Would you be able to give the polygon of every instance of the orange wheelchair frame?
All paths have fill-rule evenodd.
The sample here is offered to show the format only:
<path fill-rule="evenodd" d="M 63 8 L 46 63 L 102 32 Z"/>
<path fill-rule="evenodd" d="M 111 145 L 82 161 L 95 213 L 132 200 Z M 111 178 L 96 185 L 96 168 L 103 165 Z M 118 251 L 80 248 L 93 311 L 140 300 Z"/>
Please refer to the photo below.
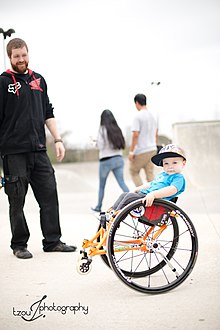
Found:
<path fill-rule="evenodd" d="M 140 199 L 131 203 L 113 215 L 107 212 L 100 214 L 100 222 L 97 233 L 89 240 L 84 239 L 78 260 L 77 269 L 80 274 L 88 274 L 91 269 L 92 260 L 94 256 L 98 255 L 102 258 L 106 265 L 110 267 L 124 284 L 137 291 L 144 293 L 161 293 L 172 289 L 178 286 L 188 277 L 194 266 L 197 258 L 198 248 L 198 238 L 193 223 L 184 211 L 178 207 L 175 203 L 163 200 L 155 200 L 151 207 L 145 207 Z"/>

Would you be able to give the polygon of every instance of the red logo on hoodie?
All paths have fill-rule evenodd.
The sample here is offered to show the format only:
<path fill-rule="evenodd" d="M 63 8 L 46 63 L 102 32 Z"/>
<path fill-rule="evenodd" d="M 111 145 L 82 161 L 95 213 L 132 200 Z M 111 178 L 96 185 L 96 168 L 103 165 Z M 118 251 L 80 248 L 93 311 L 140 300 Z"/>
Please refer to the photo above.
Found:
<path fill-rule="evenodd" d="M 43 90 L 40 86 L 40 82 L 41 78 L 36 79 L 32 80 L 29 84 L 32 90 L 38 90 L 43 91 Z"/>

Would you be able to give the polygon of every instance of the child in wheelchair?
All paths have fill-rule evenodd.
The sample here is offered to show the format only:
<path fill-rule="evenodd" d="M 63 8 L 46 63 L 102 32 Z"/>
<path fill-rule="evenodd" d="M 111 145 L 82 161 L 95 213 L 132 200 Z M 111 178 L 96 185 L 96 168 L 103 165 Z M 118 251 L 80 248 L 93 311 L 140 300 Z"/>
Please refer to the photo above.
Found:
<path fill-rule="evenodd" d="M 149 183 L 136 187 L 133 191 L 121 194 L 114 204 L 111 209 L 111 213 L 120 210 L 124 207 L 130 203 L 134 201 L 142 198 L 143 204 L 148 207 L 152 205 L 155 199 L 160 199 L 173 200 L 185 190 L 185 179 L 182 173 L 181 173 L 185 165 L 186 161 L 185 153 L 179 146 L 172 144 L 168 144 L 161 149 L 157 155 L 153 156 L 151 160 L 155 165 L 163 167 L 163 172 L 157 175 L 153 181 Z"/>
<path fill-rule="evenodd" d="M 106 212 L 100 212 L 100 222 L 97 233 L 89 240 L 84 238 L 77 265 L 77 271 L 81 274 L 87 274 L 91 269 L 92 257 L 100 255 L 105 264 L 112 269 L 120 280 L 130 288 L 143 293 L 150 293 L 155 294 L 165 292 L 175 288 L 183 282 L 191 272 L 196 262 L 198 250 L 198 238 L 192 222 L 188 215 L 175 204 L 170 202 L 185 190 L 185 180 L 182 171 L 187 161 L 183 150 L 174 144 L 169 144 L 161 149 L 159 153 L 152 157 L 153 164 L 163 167 L 163 172 L 158 175 L 151 183 L 137 187 L 133 192 L 121 194 L 112 207 Z"/>

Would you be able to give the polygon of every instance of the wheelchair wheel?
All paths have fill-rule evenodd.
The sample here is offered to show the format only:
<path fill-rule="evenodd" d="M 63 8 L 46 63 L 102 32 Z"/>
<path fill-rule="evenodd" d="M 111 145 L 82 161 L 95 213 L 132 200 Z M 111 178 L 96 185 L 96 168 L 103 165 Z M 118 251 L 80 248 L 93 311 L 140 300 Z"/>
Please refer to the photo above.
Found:
<path fill-rule="evenodd" d="M 188 277 L 194 266 L 196 261 L 198 249 L 198 241 L 196 232 L 192 222 L 185 212 L 175 205 L 174 203 L 159 199 L 154 201 L 154 204 L 149 208 L 144 207 L 140 200 L 131 203 L 124 208 L 116 217 L 109 231 L 107 244 L 108 258 L 112 268 L 121 281 L 133 289 L 145 293 L 162 293 L 175 288 L 183 282 Z"/>

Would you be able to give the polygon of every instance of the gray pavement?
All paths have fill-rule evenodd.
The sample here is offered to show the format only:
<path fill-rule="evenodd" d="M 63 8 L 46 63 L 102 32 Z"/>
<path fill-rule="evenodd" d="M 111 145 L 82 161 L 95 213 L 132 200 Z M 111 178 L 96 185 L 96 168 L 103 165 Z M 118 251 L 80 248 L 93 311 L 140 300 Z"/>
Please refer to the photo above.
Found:
<path fill-rule="evenodd" d="M 27 260 L 20 260 L 14 257 L 9 247 L 10 241 L 10 230 L 8 216 L 8 205 L 5 193 L 0 191 L 0 268 L 0 326 L 0 330 L 37 329 L 95 329 L 139 329 L 172 330 L 170 329 L 212 330 L 220 328 L 219 300 L 220 288 L 220 264 L 219 260 L 220 248 L 220 224 L 219 219 L 220 209 L 218 188 L 208 187 L 204 189 L 192 185 L 189 180 L 187 190 L 179 199 L 178 204 L 190 216 L 197 230 L 199 241 L 199 251 L 198 260 L 194 269 L 187 280 L 176 289 L 161 295 L 152 295 L 142 294 L 132 290 L 123 284 L 98 256 L 93 259 L 92 270 L 88 275 L 79 275 L 76 270 L 76 264 L 78 253 L 43 253 L 41 243 L 42 237 L 39 223 L 38 208 L 30 190 L 28 194 L 25 209 L 31 235 L 29 242 L 29 249 L 33 254 L 34 258 Z M 87 163 L 61 164 L 55 166 L 59 192 L 61 221 L 64 242 L 68 243 L 77 244 L 79 251 L 83 239 L 92 237 L 95 233 L 99 222 L 89 211 L 90 206 L 95 204 L 97 196 L 97 183 L 98 162 Z M 120 189 L 111 175 L 107 183 L 104 207 L 108 207 L 120 194 Z M 40 315 L 44 315 L 30 322 L 23 320 L 22 315 L 28 319 L 31 305 L 34 318 Z M 128 185 L 132 187 L 127 168 L 127 161 L 125 175 Z M 58 310 L 63 306 L 69 306 L 65 315 Z M 40 305 L 45 310 L 39 313 L 39 300 L 43 300 Z"/>

